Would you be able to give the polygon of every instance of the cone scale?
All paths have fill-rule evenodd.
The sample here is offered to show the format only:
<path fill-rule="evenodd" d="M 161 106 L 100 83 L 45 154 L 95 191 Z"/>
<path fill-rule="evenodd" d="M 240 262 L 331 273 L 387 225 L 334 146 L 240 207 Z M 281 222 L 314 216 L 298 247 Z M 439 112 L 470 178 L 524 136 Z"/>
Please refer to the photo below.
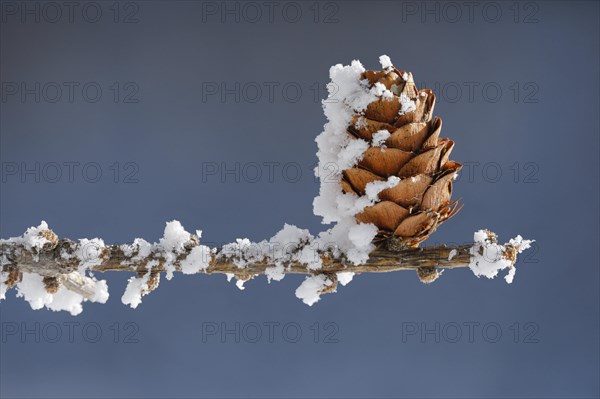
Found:
<path fill-rule="evenodd" d="M 436 230 L 438 226 L 456 214 L 460 209 L 457 201 L 451 201 L 452 186 L 455 175 L 461 168 L 461 164 L 448 159 L 454 145 L 452 140 L 440 137 L 442 122 L 439 117 L 432 118 L 435 102 L 435 94 L 430 90 L 418 90 L 414 83 L 412 74 L 390 67 L 380 71 L 365 70 L 361 78 L 367 80 L 370 88 L 380 83 L 394 95 L 380 96 L 369 104 L 364 112 L 354 118 L 347 131 L 354 140 L 363 139 L 371 144 L 357 165 L 343 171 L 340 183 L 343 192 L 363 196 L 368 183 L 387 180 L 392 175 L 401 179 L 398 184 L 379 193 L 380 202 L 366 208 L 356 216 L 357 222 L 372 223 L 378 228 L 378 240 L 386 240 L 389 246 L 398 249 L 416 247 Z M 374 145 L 374 135 L 386 137 L 383 145 Z"/>

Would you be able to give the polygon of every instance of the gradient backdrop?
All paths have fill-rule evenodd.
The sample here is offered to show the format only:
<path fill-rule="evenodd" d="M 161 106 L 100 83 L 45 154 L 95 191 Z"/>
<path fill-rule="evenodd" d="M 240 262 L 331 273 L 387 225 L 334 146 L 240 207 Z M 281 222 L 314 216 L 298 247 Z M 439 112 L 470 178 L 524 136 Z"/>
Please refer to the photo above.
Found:
<path fill-rule="evenodd" d="M 518 234 L 538 240 L 535 249 L 520 258 L 515 283 L 477 278 L 467 269 L 448 271 L 433 286 L 423 286 L 412 272 L 361 276 L 310 308 L 293 296 L 303 277 L 293 276 L 269 285 L 264 277 L 248 282 L 243 292 L 220 276 L 176 276 L 152 294 L 134 311 L 119 303 L 128 275 L 107 274 L 111 296 L 107 305 L 85 303 L 81 316 L 32 310 L 12 293 L 1 303 L 0 397 L 23 398 L 251 397 L 590 398 L 599 396 L 599 229 L 599 3 L 594 1 L 484 2 L 465 3 L 368 1 L 254 3 L 173 1 L 19 2 L 1 1 L 1 235 L 6 239 L 45 219 L 61 238 L 101 237 L 108 243 L 131 242 L 136 236 L 157 241 L 167 220 L 179 219 L 188 230 L 203 229 L 203 240 L 217 244 L 244 237 L 256 240 L 270 237 L 287 222 L 316 232 L 325 228 L 312 213 L 312 201 L 319 187 L 311 171 L 316 161 L 314 140 L 325 122 L 320 103 L 331 65 L 360 59 L 367 68 L 378 68 L 378 55 L 387 54 L 398 67 L 412 71 L 418 85 L 438 92 L 437 114 L 444 120 L 444 134 L 457 142 L 452 158 L 465 164 L 454 195 L 463 198 L 464 210 L 432 236 L 427 244 L 469 242 L 475 229 L 490 228 L 504 241 Z"/>

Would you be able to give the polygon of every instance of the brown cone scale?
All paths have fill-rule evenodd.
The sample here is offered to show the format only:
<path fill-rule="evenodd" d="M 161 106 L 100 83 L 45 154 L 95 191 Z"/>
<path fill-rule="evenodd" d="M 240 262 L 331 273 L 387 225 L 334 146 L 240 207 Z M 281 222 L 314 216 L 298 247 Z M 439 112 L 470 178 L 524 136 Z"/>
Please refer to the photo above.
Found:
<path fill-rule="evenodd" d="M 394 94 L 392 98 L 378 98 L 367 106 L 364 112 L 354 118 L 348 130 L 354 139 L 362 139 L 370 143 L 375 133 L 384 129 L 390 133 L 383 148 L 371 146 L 366 150 L 358 164 L 342 173 L 341 189 L 345 192 L 364 196 L 367 183 L 386 180 L 391 176 L 398 176 L 401 180 L 395 187 L 384 189 L 379 195 L 380 201 L 366 208 L 356 216 L 357 222 L 374 224 L 378 227 L 380 238 L 393 238 L 396 246 L 400 242 L 400 247 L 416 247 L 433 233 L 437 227 L 459 211 L 458 201 L 451 201 L 452 187 L 455 174 L 461 169 L 461 164 L 448 159 L 455 142 L 446 138 L 440 138 L 442 123 L 440 117 L 432 118 L 436 95 L 430 90 L 417 90 L 411 74 L 393 68 L 386 70 L 364 72 L 362 78 L 368 80 L 369 88 L 379 82 Z M 400 97 L 402 93 L 414 102 L 414 110 L 403 114 Z"/>

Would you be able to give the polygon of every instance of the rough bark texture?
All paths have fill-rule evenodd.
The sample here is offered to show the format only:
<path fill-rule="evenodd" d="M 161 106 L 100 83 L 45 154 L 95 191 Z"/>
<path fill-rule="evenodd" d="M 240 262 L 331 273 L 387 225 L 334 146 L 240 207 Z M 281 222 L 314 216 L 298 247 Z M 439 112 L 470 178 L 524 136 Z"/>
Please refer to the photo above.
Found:
<path fill-rule="evenodd" d="M 420 278 L 425 281 L 438 269 L 469 267 L 471 245 L 451 246 L 444 245 L 394 251 L 381 247 L 372 252 L 368 261 L 360 265 L 353 265 L 343 258 L 334 258 L 328 253 L 319 253 L 323 260 L 323 268 L 315 270 L 307 270 L 306 265 L 296 262 L 286 263 L 285 274 L 329 274 L 337 272 L 372 273 L 380 273 L 404 270 L 417 270 Z M 63 277 L 77 270 L 80 261 L 76 258 L 66 259 L 60 255 L 65 250 L 72 250 L 77 244 L 69 239 L 62 239 L 36 253 L 12 243 L 0 243 L 0 251 L 4 256 L 4 271 L 36 273 L 46 277 Z M 97 272 L 120 271 L 136 272 L 142 274 L 147 272 L 146 265 L 150 260 L 156 260 L 159 264 L 151 268 L 153 272 L 164 272 L 164 259 L 157 252 L 143 259 L 135 260 L 135 254 L 127 257 L 118 245 L 110 245 L 105 247 L 98 264 L 88 269 Z M 239 268 L 231 258 L 226 259 L 213 254 L 208 269 L 199 271 L 206 274 L 225 273 L 235 274 L 238 278 L 246 279 L 256 275 L 264 274 L 266 269 L 275 265 L 265 261 L 248 263 L 245 268 Z M 180 263 L 188 254 L 195 245 L 190 245 L 177 259 L 174 263 L 176 270 L 180 272 Z M 516 253 L 509 246 L 504 256 L 516 262 Z"/>

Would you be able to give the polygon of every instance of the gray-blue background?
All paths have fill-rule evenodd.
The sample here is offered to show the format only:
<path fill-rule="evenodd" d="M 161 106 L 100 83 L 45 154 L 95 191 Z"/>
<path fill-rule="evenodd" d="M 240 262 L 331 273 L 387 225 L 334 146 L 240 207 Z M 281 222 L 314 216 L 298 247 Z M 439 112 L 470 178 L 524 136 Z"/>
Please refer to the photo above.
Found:
<path fill-rule="evenodd" d="M 296 275 L 268 285 L 264 278 L 254 279 L 243 292 L 220 276 L 177 276 L 149 295 L 135 312 L 119 302 L 127 281 L 124 274 L 107 274 L 111 296 L 107 305 L 85 303 L 82 316 L 32 310 L 12 293 L 1 305 L 1 326 L 35 329 L 39 321 L 40 343 L 32 335 L 2 336 L 0 397 L 25 397 L 597 397 L 599 393 L 598 255 L 599 3 L 580 1 L 514 2 L 479 2 L 471 15 L 464 3 L 359 1 L 277 3 L 271 22 L 267 6 L 257 2 L 263 18 L 253 23 L 257 10 L 227 2 L 237 15 L 206 14 L 222 2 L 152 1 L 119 4 L 116 20 L 113 2 L 94 2 L 103 12 L 97 23 L 85 21 L 94 18 L 95 6 L 79 2 L 71 22 L 64 4 L 62 20 L 53 24 L 54 12 L 39 2 L 27 2 L 35 14 L 11 15 L 13 3 L 2 1 L 1 54 L 1 158 L 4 168 L 1 189 L 1 237 L 14 236 L 43 219 L 62 237 L 102 237 L 108 243 L 160 238 L 166 220 L 179 219 L 189 231 L 201 228 L 204 240 L 220 244 L 242 236 L 257 240 L 272 236 L 286 221 L 317 232 L 324 228 L 312 213 L 312 200 L 319 188 L 311 172 L 316 159 L 315 139 L 325 121 L 320 104 L 330 65 L 360 59 L 366 67 L 377 68 L 379 55 L 387 53 L 398 67 L 412 71 L 416 81 L 438 91 L 436 114 L 444 119 L 444 135 L 456 140 L 453 159 L 473 166 L 463 170 L 454 195 L 463 198 L 464 210 L 430 238 L 428 244 L 469 241 L 476 229 L 488 227 L 505 240 L 518 234 L 537 240 L 536 251 L 521 259 L 514 284 L 478 279 L 468 270 L 447 271 L 433 286 L 423 286 L 412 272 L 361 276 L 310 308 L 293 296 L 302 278 Z M 237 344 L 233 336 L 203 336 L 202 327 L 213 323 L 249 328 Z M 33 87 L 40 82 L 40 103 L 32 96 L 6 95 L 11 82 Z M 51 83 L 78 82 L 72 103 L 66 93 L 54 103 Z M 254 344 L 251 326 L 280 322 L 272 343 L 265 334 Z M 231 169 L 240 162 L 239 183 L 234 175 L 202 175 L 213 162 Z M 213 83 L 233 88 L 239 82 L 239 96 L 202 95 Z M 431 335 L 403 335 L 403 327 L 440 327 L 440 343 Z M 81 87 L 91 81 L 102 88 L 102 96 L 96 103 L 82 96 Z M 282 334 L 281 325 L 298 322 L 303 335 L 295 344 Z M 53 163 L 80 162 L 70 182 L 66 166 L 55 183 Z M 40 162 L 40 176 L 5 173 L 11 164 L 33 168 Z M 277 161 L 272 182 L 265 166 L 256 182 L 254 165 Z M 97 162 L 103 176 L 94 184 L 95 169 L 82 176 L 82 165 Z M 100 326 L 103 335 L 98 343 L 89 342 L 95 331 L 81 332 L 83 326 Z M 80 322 L 70 343 L 63 322 Z M 64 326 L 58 343 L 51 342 L 53 322 Z M 485 324 L 501 327 L 502 337 L 493 344 L 494 328 L 482 333 Z M 465 322 L 479 323 L 471 343 Z M 125 333 L 134 331 L 138 343 L 124 343 Z M 277 84 L 270 102 L 265 81 Z M 255 83 L 265 89 L 256 101 Z M 457 323 L 463 335 L 453 342 Z M 339 342 L 326 343 L 328 332 Z M 314 324 L 321 330 L 315 344 Z M 303 13 L 294 24 L 297 8 Z"/>

